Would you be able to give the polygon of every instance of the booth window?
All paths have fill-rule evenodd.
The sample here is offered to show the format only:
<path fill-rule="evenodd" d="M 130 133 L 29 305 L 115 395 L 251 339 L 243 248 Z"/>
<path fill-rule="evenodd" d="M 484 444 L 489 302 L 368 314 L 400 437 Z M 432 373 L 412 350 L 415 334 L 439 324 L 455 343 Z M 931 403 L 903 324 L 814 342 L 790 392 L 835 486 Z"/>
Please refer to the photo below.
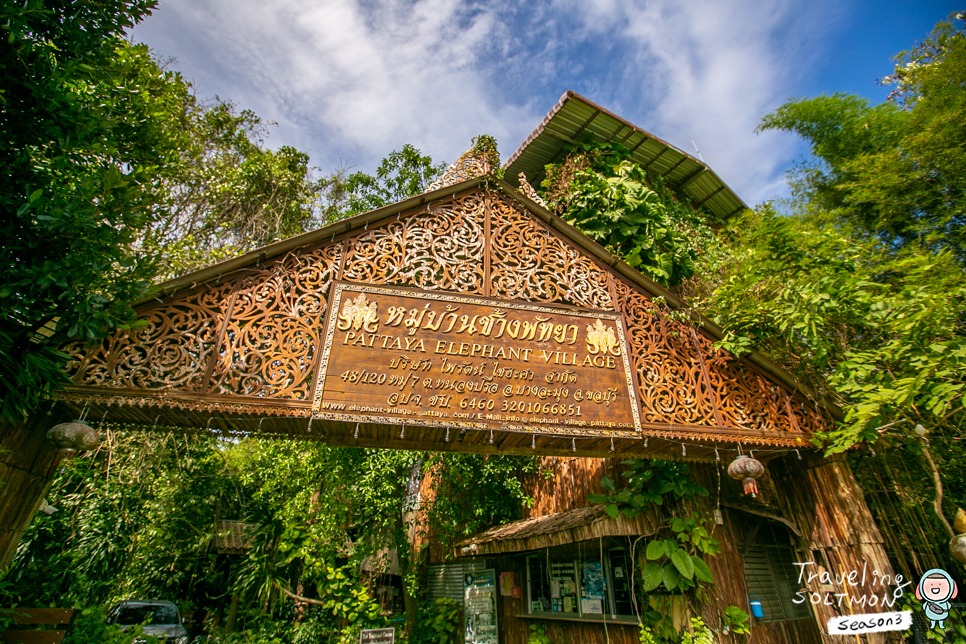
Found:
<path fill-rule="evenodd" d="M 631 574 L 630 558 L 626 549 L 605 550 L 602 562 L 599 554 L 580 558 L 550 557 L 546 554 L 529 556 L 527 560 L 528 598 L 528 614 L 550 617 L 600 619 L 605 615 L 609 618 L 628 617 L 635 615 L 631 594 Z"/>
<path fill-rule="evenodd" d="M 799 560 L 790 544 L 790 535 L 784 527 L 769 521 L 764 521 L 756 525 L 742 552 L 745 578 L 750 598 L 756 595 L 760 599 L 764 616 L 756 620 L 760 622 L 773 622 L 808 618 L 812 617 L 809 601 L 796 604 L 793 600 L 799 598 L 796 594 L 800 587 L 797 581 L 798 569 L 793 564 Z"/>

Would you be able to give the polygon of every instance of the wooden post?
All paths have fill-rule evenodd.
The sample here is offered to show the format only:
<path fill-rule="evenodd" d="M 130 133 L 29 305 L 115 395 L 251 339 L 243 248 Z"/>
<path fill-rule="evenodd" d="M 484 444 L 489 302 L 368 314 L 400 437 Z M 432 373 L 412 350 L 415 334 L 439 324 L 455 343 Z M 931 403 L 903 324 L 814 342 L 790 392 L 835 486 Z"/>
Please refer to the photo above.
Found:
<path fill-rule="evenodd" d="M 239 606 L 239 591 L 237 588 L 233 591 L 229 611 L 226 622 L 226 634 L 231 634 L 235 632 L 237 617 Z"/>
<path fill-rule="evenodd" d="M 834 606 L 821 603 L 812 605 L 825 643 L 841 642 L 843 638 L 830 636 L 825 632 L 828 619 L 833 616 L 894 611 L 900 608 L 881 604 L 883 595 L 892 600 L 892 589 L 874 582 L 884 575 L 892 576 L 893 570 L 885 550 L 884 541 L 846 459 L 840 454 L 825 459 L 820 454 L 809 453 L 800 461 L 792 455 L 768 463 L 786 516 L 802 528 L 804 546 L 811 553 L 814 564 L 808 572 L 817 573 L 823 570 L 840 579 L 855 571 L 855 578 L 861 579 L 864 571 L 865 584 L 823 584 L 817 579 L 807 584 L 808 590 L 822 597 L 829 595 Z M 877 633 L 863 636 L 868 643 L 883 643 L 896 634 Z M 875 605 L 854 603 L 864 597 L 870 599 L 874 596 L 879 597 Z"/>
<path fill-rule="evenodd" d="M 0 421 L 0 570 L 5 569 L 11 562 L 21 538 L 32 520 L 49 488 L 56 471 L 58 448 L 46 440 L 46 432 L 56 424 L 70 420 L 70 414 L 58 405 L 49 412 L 36 413 L 19 426 Z"/>

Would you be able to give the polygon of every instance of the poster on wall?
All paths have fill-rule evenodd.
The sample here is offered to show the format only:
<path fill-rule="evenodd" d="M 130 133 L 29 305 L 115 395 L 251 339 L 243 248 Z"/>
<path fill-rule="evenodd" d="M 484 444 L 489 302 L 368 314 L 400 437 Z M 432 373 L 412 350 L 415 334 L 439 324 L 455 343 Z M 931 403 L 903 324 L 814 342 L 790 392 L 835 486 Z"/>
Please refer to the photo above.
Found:
<path fill-rule="evenodd" d="M 601 562 L 583 562 L 582 567 L 581 612 L 584 614 L 602 614 L 605 585 Z"/>
<path fill-rule="evenodd" d="M 573 562 L 553 562 L 550 568 L 551 596 L 552 612 L 577 613 L 577 581 L 576 570 Z"/>
<path fill-rule="evenodd" d="M 464 598 L 465 610 L 465 644 L 499 644 L 497 613 L 497 592 L 496 575 L 494 570 L 485 570 L 465 574 Z"/>

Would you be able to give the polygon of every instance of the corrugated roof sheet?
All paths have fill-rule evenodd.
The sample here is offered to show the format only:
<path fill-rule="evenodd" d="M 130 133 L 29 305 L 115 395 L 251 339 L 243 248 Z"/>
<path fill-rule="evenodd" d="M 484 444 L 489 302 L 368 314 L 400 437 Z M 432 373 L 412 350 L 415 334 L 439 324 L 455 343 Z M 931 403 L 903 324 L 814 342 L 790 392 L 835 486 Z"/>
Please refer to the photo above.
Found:
<path fill-rule="evenodd" d="M 537 186 L 544 177 L 544 165 L 562 161 L 566 152 L 565 147 L 580 136 L 589 134 L 595 140 L 601 142 L 618 142 L 632 150 L 632 158 L 644 168 L 665 177 L 671 186 L 690 197 L 694 203 L 725 219 L 747 208 L 746 204 L 703 162 L 572 91 L 567 91 L 539 125 L 504 164 L 506 181 L 518 187 L 518 174 L 522 171 L 532 185 Z"/>
<path fill-rule="evenodd" d="M 248 524 L 236 521 L 222 520 L 216 521 L 216 548 L 218 552 L 226 554 L 245 554 L 251 546 L 252 534 L 257 526 L 253 524 Z"/>

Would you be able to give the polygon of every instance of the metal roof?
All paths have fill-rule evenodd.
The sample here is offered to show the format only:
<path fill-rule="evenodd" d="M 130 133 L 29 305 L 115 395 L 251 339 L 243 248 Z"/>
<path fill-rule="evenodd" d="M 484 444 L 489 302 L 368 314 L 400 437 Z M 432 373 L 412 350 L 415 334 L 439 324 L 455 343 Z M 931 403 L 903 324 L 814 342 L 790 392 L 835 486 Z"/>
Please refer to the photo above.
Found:
<path fill-rule="evenodd" d="M 253 532 L 257 529 L 256 525 L 236 521 L 218 520 L 216 524 L 216 548 L 219 553 L 236 554 L 245 554 L 251 546 Z"/>
<path fill-rule="evenodd" d="M 575 142 L 582 135 L 589 135 L 597 142 L 618 142 L 632 150 L 632 159 L 647 170 L 665 177 L 671 187 L 691 198 L 695 205 L 704 207 L 724 220 L 749 207 L 705 163 L 574 92 L 568 90 L 538 126 L 504 164 L 506 180 L 517 188 L 519 183 L 518 174 L 522 171 L 532 185 L 537 186 L 545 174 L 545 165 L 562 161 L 568 144 Z"/>

